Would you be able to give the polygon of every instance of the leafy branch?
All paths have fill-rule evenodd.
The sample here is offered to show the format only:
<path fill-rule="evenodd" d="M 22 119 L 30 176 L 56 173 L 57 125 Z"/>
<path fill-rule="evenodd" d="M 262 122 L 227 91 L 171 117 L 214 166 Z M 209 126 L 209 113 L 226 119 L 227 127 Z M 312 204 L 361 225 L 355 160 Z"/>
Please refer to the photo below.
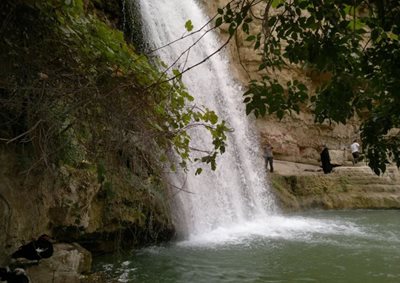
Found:
<path fill-rule="evenodd" d="M 400 61 L 400 27 L 397 19 L 400 15 L 400 5 L 397 1 L 343 0 L 326 1 L 304 0 L 275 0 L 259 1 L 237 0 L 218 10 L 218 16 L 215 21 L 216 26 L 226 25 L 230 35 L 241 32 L 248 36 L 244 40 L 251 43 L 255 52 L 262 54 L 262 61 L 258 67 L 262 80 L 251 80 L 244 96 L 247 113 L 254 113 L 256 117 L 274 114 L 280 119 L 293 111 L 298 112 L 303 107 L 311 107 L 315 116 L 315 121 L 321 123 L 325 121 L 345 123 L 356 114 L 361 120 L 361 136 L 370 167 L 378 174 L 384 172 L 388 163 L 393 161 L 399 166 L 400 156 L 397 149 L 400 145 L 400 135 L 393 129 L 400 128 L 399 120 L 393 106 L 400 107 L 398 92 L 400 84 L 398 76 Z M 275 78 L 283 68 L 301 68 L 311 72 L 325 74 L 326 79 L 320 84 L 315 93 L 311 93 L 304 84 L 294 80 L 286 80 L 285 85 L 267 73 L 276 72 Z M 248 25 L 253 21 L 261 21 L 262 31 L 252 34 Z M 253 11 L 257 7 L 264 12 L 258 17 Z M 380 121 L 385 121 L 384 127 L 380 126 Z"/>

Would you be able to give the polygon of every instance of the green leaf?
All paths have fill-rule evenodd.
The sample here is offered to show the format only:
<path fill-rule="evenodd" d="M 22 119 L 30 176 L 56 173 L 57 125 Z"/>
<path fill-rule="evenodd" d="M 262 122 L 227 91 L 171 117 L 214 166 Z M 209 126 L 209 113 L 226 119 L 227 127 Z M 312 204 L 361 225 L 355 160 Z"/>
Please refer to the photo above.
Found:
<path fill-rule="evenodd" d="M 243 103 L 247 103 L 251 101 L 251 97 L 246 97 L 243 102 Z"/>
<path fill-rule="evenodd" d="M 277 19 L 276 16 L 272 16 L 268 21 L 268 25 L 269 27 L 273 27 L 276 22 Z"/>
<path fill-rule="evenodd" d="M 249 34 L 249 25 L 247 23 L 243 23 L 242 28 L 243 31 L 247 34 Z"/>
<path fill-rule="evenodd" d="M 251 104 L 246 104 L 246 115 L 249 115 L 253 110 L 253 106 L 252 108 Z"/>
<path fill-rule="evenodd" d="M 215 27 L 219 27 L 223 22 L 223 18 L 222 17 L 218 17 L 220 18 L 217 18 L 215 23 Z"/>
<path fill-rule="evenodd" d="M 278 8 L 279 5 L 282 5 L 283 2 L 284 4 L 284 0 L 273 0 L 272 3 L 272 7 L 274 8 Z"/>
<path fill-rule="evenodd" d="M 172 72 L 175 77 L 180 77 L 181 76 L 181 72 L 177 69 L 173 69 Z"/>
<path fill-rule="evenodd" d="M 268 66 L 268 62 L 264 62 L 260 64 L 258 68 L 259 72 L 260 71 L 264 69 Z"/>
<path fill-rule="evenodd" d="M 191 20 L 189 20 L 185 23 L 185 27 L 188 32 L 191 32 L 192 31 L 194 27 Z"/>
<path fill-rule="evenodd" d="M 376 41 L 378 38 L 380 34 L 380 30 L 376 28 L 372 30 L 371 33 L 371 39 L 374 41 Z"/>
<path fill-rule="evenodd" d="M 257 38 L 256 37 L 255 35 L 251 35 L 249 36 L 244 40 L 249 41 L 253 41 Z"/>
<path fill-rule="evenodd" d="M 308 8 L 307 7 L 310 3 L 307 1 L 301 1 L 299 4 L 299 8 L 302 9 Z"/>

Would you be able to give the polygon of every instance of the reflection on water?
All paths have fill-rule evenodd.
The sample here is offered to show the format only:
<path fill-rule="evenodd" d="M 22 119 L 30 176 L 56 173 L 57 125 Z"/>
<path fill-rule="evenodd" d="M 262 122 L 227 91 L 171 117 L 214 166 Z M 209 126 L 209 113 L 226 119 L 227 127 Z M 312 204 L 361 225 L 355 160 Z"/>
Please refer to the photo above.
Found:
<path fill-rule="evenodd" d="M 400 211 L 362 211 L 318 212 L 313 211 L 300 215 L 269 217 L 265 220 L 259 219 L 232 227 L 221 228 L 203 235 L 195 235 L 190 240 L 157 247 L 153 247 L 132 251 L 132 255 L 100 258 L 96 260 L 96 269 L 104 271 L 121 282 L 329 282 L 394 282 L 400 282 Z"/>

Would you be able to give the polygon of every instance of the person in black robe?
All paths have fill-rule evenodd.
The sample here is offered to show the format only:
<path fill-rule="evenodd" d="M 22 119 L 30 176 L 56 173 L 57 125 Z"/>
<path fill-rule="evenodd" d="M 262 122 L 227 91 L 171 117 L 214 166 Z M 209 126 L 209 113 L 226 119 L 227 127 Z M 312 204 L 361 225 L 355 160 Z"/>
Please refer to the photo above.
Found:
<path fill-rule="evenodd" d="M 321 159 L 322 167 L 324 173 L 327 174 L 331 172 L 333 167 L 330 161 L 331 161 L 330 158 L 329 151 L 326 145 L 324 145 L 320 155 Z"/>
<path fill-rule="evenodd" d="M 50 236 L 43 234 L 45 235 L 41 235 L 38 239 L 31 242 L 27 244 L 22 246 L 15 252 L 10 256 L 13 258 L 25 258 L 29 260 L 35 260 L 39 261 L 40 259 L 47 258 L 51 257 L 53 253 L 53 245 Z"/>
<path fill-rule="evenodd" d="M 7 267 L 8 268 L 0 268 L 0 280 L 1 282 L 14 283 L 28 283 L 30 282 L 29 278 L 26 273 L 24 269 L 20 268 L 17 268 L 12 271 Z"/>

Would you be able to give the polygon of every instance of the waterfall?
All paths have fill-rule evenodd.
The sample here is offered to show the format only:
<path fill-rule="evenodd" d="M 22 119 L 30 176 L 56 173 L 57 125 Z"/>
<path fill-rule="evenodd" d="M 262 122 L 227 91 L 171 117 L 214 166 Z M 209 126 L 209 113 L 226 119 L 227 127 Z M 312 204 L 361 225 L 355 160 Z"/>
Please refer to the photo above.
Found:
<path fill-rule="evenodd" d="M 225 153 L 217 159 L 217 170 L 213 171 L 204 165 L 202 174 L 195 176 L 193 167 L 184 177 L 182 172 L 172 177 L 178 186 L 184 185 L 184 191 L 175 194 L 175 220 L 177 228 L 181 235 L 187 239 L 222 228 L 226 228 L 236 225 L 240 225 L 253 220 L 266 217 L 275 210 L 273 199 L 266 181 L 265 167 L 257 138 L 251 122 L 245 114 L 245 108 L 242 102 L 242 95 L 243 91 L 240 85 L 234 81 L 226 55 L 221 52 L 204 63 L 191 70 L 183 75 L 183 80 L 189 92 L 195 99 L 196 105 L 202 105 L 216 112 L 234 131 L 228 134 L 227 148 Z M 185 23 L 191 19 L 195 30 L 206 24 L 209 20 L 201 8 L 195 0 L 140 0 L 139 5 L 143 23 L 143 33 L 147 42 L 153 49 L 161 47 L 181 37 L 185 32 Z M 168 65 L 176 61 L 179 56 L 200 37 L 204 36 L 190 51 L 188 56 L 183 56 L 175 67 L 184 66 L 189 67 L 201 61 L 219 48 L 221 44 L 215 32 L 205 33 L 205 29 L 202 31 L 157 51 L 157 55 Z M 202 148 L 211 141 L 200 128 L 190 131 L 192 147 Z"/>

